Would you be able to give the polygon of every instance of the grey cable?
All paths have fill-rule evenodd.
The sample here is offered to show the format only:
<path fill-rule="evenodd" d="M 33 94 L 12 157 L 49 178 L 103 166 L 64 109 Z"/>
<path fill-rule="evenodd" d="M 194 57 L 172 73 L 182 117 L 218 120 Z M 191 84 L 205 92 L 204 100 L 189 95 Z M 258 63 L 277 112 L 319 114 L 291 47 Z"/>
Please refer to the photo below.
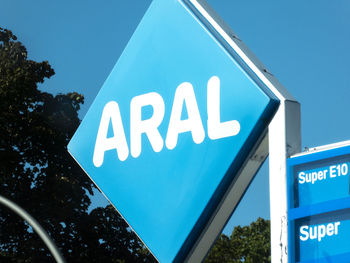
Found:
<path fill-rule="evenodd" d="M 31 225 L 34 230 L 40 237 L 44 242 L 48 248 L 55 259 L 57 263 L 65 263 L 65 261 L 55 244 L 46 232 L 36 220 L 22 208 L 13 202 L 4 197 L 0 195 L 0 204 L 4 205 L 16 213 L 20 216 Z"/>

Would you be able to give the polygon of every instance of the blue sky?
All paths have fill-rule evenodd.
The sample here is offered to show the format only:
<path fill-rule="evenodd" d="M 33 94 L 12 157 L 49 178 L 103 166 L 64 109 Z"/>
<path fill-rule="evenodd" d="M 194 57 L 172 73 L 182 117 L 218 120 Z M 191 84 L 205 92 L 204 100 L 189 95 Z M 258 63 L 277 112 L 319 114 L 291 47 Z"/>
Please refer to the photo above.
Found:
<path fill-rule="evenodd" d="M 329 0 L 259 1 L 207 0 L 210 4 L 265 65 L 301 104 L 302 116 L 302 147 L 312 147 L 350 139 L 350 101 L 350 2 L 346 0 L 333 1 Z M 41 88 L 54 93 L 63 93 L 75 90 L 85 95 L 86 99 L 79 116 L 83 117 L 117 60 L 152 0 L 50 1 L 0 0 L 0 26 L 12 30 L 28 49 L 30 58 L 38 61 L 48 60 L 56 72 L 55 76 L 45 82 Z M 269 218 L 268 169 L 266 163 L 259 173 L 224 231 L 229 234 L 235 224 L 248 224 L 259 216 Z M 99 195 L 95 199 L 95 204 L 105 204 L 103 197 Z"/>

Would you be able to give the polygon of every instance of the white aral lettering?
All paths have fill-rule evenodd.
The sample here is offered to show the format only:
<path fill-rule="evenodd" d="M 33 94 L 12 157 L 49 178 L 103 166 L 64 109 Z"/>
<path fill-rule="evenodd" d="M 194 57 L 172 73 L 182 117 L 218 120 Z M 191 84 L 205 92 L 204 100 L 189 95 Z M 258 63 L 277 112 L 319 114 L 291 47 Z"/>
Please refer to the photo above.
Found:
<path fill-rule="evenodd" d="M 111 101 L 106 104 L 103 111 L 97 136 L 93 157 L 93 162 L 96 167 L 99 167 L 103 164 L 105 151 L 116 149 L 119 160 L 123 161 L 127 159 L 129 152 L 128 146 L 127 144 L 123 126 L 119 108 L 117 102 Z M 113 137 L 107 138 L 109 123 L 112 123 Z"/>
<path fill-rule="evenodd" d="M 221 122 L 220 117 L 220 80 L 217 76 L 213 76 L 208 82 L 207 91 L 207 103 L 208 119 L 207 123 L 208 129 L 208 137 L 213 140 L 228 137 L 234 136 L 238 134 L 240 130 L 240 125 L 238 121 L 234 120 L 223 122 Z"/>
<path fill-rule="evenodd" d="M 168 149 L 174 149 L 177 144 L 178 136 L 181 133 L 187 132 L 191 132 L 194 143 L 200 144 L 205 139 L 205 133 L 196 100 L 194 91 L 192 86 L 189 82 L 185 82 L 178 86 L 176 90 L 172 109 L 169 124 L 166 140 L 166 145 Z M 183 106 L 186 106 L 188 117 L 189 118 L 185 120 L 181 120 Z"/>
<path fill-rule="evenodd" d="M 164 101 L 160 94 L 153 92 L 133 97 L 130 103 L 130 149 L 131 155 L 135 158 L 139 157 L 142 151 L 142 138 L 146 135 L 151 145 L 154 152 L 159 152 L 163 149 L 164 141 L 162 136 L 159 131 L 159 127 L 163 120 L 165 112 L 165 106 Z M 179 135 L 183 133 L 190 132 L 194 143 L 199 144 L 203 142 L 205 138 L 205 132 L 202 121 L 193 87 L 191 83 L 187 82 L 183 82 L 176 89 L 165 141 L 166 147 L 171 150 L 175 148 L 177 144 Z M 123 161 L 127 159 L 129 152 L 119 107 L 118 103 L 114 101 L 110 101 L 104 107 L 97 135 L 93 156 L 93 163 L 97 168 L 103 164 L 106 151 L 116 150 L 119 160 Z M 230 120 L 225 122 L 221 122 L 220 107 L 220 80 L 216 75 L 208 80 L 207 89 L 207 121 L 208 137 L 213 140 L 234 136 L 238 134 L 240 130 L 240 123 L 236 120 Z M 149 106 L 153 108 L 153 113 L 151 117 L 147 119 L 142 119 L 142 109 Z M 188 117 L 182 120 L 182 112 L 185 107 Z M 113 135 L 108 138 L 108 129 L 111 124 Z"/>

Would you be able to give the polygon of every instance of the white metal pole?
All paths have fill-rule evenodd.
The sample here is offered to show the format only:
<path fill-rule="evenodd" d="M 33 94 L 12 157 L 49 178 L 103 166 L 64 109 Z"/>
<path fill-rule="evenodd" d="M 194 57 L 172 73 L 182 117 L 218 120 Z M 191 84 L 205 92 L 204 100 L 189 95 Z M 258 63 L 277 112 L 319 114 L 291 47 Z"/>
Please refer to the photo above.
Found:
<path fill-rule="evenodd" d="M 20 216 L 32 226 L 35 232 L 39 235 L 46 245 L 55 259 L 57 263 L 65 263 L 65 261 L 60 252 L 54 243 L 46 232 L 36 220 L 22 208 L 13 202 L 2 196 L 0 196 L 0 204 L 4 205 L 16 213 Z"/>
<path fill-rule="evenodd" d="M 272 263 L 288 262 L 288 240 L 287 217 L 287 198 L 286 175 L 286 158 L 301 151 L 300 115 L 300 105 L 294 98 L 265 67 L 243 42 L 237 38 L 235 33 L 231 30 L 207 3 L 206 0 L 189 0 L 225 40 L 255 74 L 277 97 L 281 103 L 277 112 L 269 127 L 269 155 L 270 177 L 270 206 L 271 228 L 271 255 Z"/>
<path fill-rule="evenodd" d="M 269 178 L 270 192 L 270 206 L 271 228 L 271 263 L 284 263 L 288 262 L 288 240 L 287 189 L 287 180 L 286 158 L 301 151 L 300 118 L 300 105 L 297 101 L 282 99 L 281 104 L 276 114 L 269 127 L 269 166 L 270 174 Z"/>

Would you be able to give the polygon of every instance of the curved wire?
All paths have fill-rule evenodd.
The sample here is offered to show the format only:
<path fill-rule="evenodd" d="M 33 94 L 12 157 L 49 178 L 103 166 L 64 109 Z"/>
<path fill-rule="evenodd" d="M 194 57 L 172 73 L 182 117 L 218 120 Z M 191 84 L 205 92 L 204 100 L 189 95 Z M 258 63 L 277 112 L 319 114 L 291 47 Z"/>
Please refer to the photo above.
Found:
<path fill-rule="evenodd" d="M 55 259 L 57 263 L 65 263 L 65 261 L 55 244 L 46 232 L 36 220 L 29 214 L 23 209 L 15 203 L 4 197 L 0 195 L 0 204 L 4 205 L 16 213 L 20 216 L 32 226 L 34 230 L 40 237 L 44 242 L 48 248 Z"/>

